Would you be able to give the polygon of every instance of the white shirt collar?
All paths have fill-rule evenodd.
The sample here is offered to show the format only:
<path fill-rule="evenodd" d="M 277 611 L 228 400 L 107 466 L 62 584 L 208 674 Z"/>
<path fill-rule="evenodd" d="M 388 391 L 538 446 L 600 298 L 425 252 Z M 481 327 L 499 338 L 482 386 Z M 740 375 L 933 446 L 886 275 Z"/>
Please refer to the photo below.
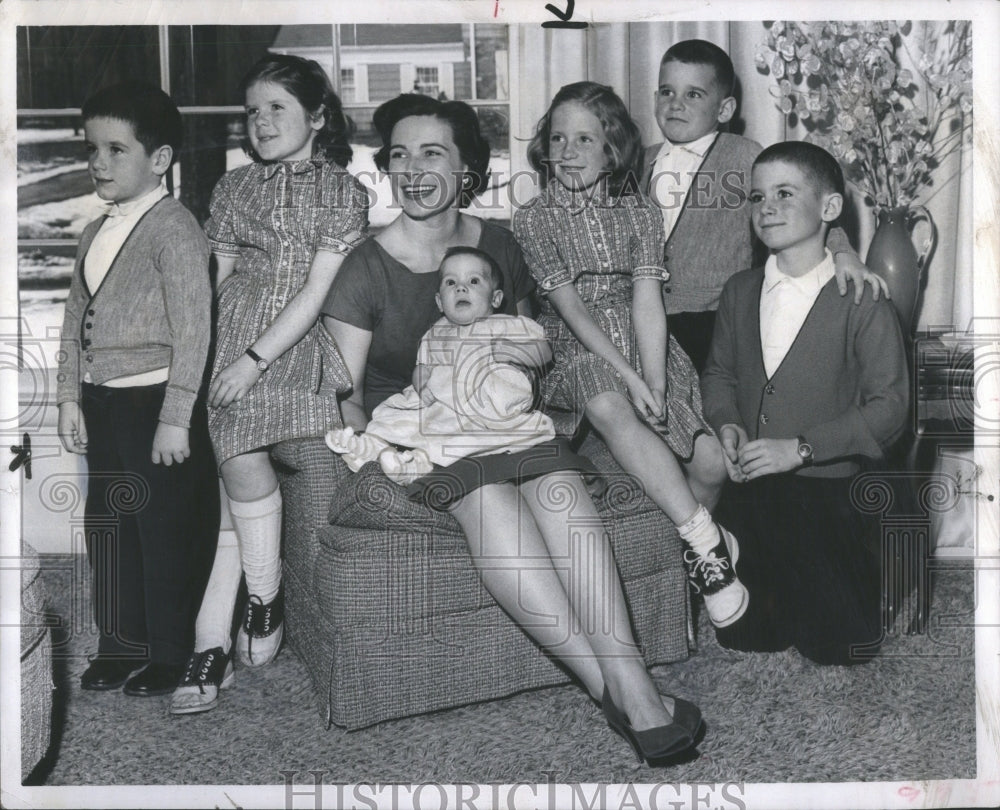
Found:
<path fill-rule="evenodd" d="M 135 216 L 144 213 L 168 193 L 164 182 L 161 182 L 158 186 L 140 197 L 125 203 L 110 202 L 105 214 L 110 217 Z"/>
<path fill-rule="evenodd" d="M 764 275 L 764 291 L 769 292 L 781 282 L 787 282 L 804 293 L 815 295 L 835 274 L 833 256 L 829 249 L 824 249 L 825 255 L 823 260 L 802 276 L 794 277 L 787 275 L 779 269 L 776 256 L 771 254 L 765 262 Z"/>
<path fill-rule="evenodd" d="M 674 149 L 682 149 L 691 153 L 700 158 L 703 158 L 718 136 L 718 131 L 713 131 L 693 141 L 680 144 L 673 144 L 666 138 L 661 145 L 655 159 L 657 160 L 671 153 Z"/>

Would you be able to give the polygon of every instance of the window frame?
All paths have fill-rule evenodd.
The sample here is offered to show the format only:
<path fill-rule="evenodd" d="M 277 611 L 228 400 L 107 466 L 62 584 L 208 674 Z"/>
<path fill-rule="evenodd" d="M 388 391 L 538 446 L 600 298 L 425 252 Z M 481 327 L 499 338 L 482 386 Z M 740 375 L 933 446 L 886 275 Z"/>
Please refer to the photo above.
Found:
<path fill-rule="evenodd" d="M 505 99 L 479 99 L 476 60 L 476 23 L 463 23 L 468 29 L 470 48 L 469 57 L 471 82 L 469 99 L 461 99 L 474 108 L 487 107 L 507 107 L 509 122 L 517 121 L 516 96 L 513 90 L 516 83 L 511 66 L 516 64 L 515 54 L 517 38 L 514 34 L 515 25 L 506 25 L 506 41 L 508 56 L 508 85 L 511 89 L 510 97 Z M 74 255 L 79 242 L 78 238 L 18 239 L 15 244 L 18 254 L 38 250 L 57 255 Z M 167 93 L 171 93 L 171 52 L 169 34 L 172 25 L 158 25 L 160 76 L 160 86 Z M 341 42 L 339 25 L 334 25 L 331 47 L 334 67 L 332 82 L 339 96 L 342 92 L 341 69 L 353 70 L 355 77 L 355 97 L 359 95 L 359 71 L 353 66 L 341 67 Z M 80 118 L 81 108 L 19 108 L 15 111 L 18 122 L 27 118 Z M 182 117 L 193 115 L 244 115 L 243 105 L 190 105 L 178 107 Z M 360 96 L 365 99 L 342 103 L 345 111 L 377 108 L 381 102 L 369 102 L 367 85 Z M 439 91 L 441 86 L 441 70 L 439 65 L 420 65 L 437 71 Z M 513 173 L 516 160 L 513 149 L 509 149 Z M 168 188 L 173 191 L 172 181 L 168 175 Z"/>

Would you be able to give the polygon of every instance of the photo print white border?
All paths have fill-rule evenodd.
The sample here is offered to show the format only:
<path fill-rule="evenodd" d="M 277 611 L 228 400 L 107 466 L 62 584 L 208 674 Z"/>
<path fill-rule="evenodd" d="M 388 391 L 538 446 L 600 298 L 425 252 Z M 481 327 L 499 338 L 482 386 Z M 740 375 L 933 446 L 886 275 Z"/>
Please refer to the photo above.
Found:
<path fill-rule="evenodd" d="M 236 24 L 458 22 L 540 23 L 557 19 L 544 0 L 389 0 L 313 2 L 306 0 L 6 0 L 0 4 L 0 200 L 0 322 L 10 325 L 18 319 L 16 160 L 16 78 L 15 27 L 22 25 L 85 25 Z M 1000 366 L 1000 224 L 1000 4 L 982 0 L 946 2 L 735 2 L 575 0 L 572 20 L 583 22 L 620 22 L 702 20 L 757 20 L 777 17 L 858 19 L 972 19 L 974 44 L 974 297 L 976 322 L 995 325 L 977 358 L 977 397 L 984 412 L 1000 415 L 996 368 Z M 826 784 L 749 784 L 742 786 L 735 806 L 722 785 L 695 786 L 688 793 L 658 791 L 658 785 L 608 785 L 603 794 L 607 806 L 618 808 L 679 806 L 665 803 L 687 795 L 684 805 L 705 807 L 888 808 L 997 806 L 1000 802 L 1000 553 L 997 541 L 997 501 L 990 508 L 977 510 L 977 589 L 975 645 L 977 709 L 977 778 L 970 780 Z M 19 566 L 21 535 L 20 471 L 10 471 L 6 453 L 0 471 L 0 592 L 2 759 L 0 804 L 6 807 L 286 807 L 285 786 L 148 786 L 24 787 L 20 785 Z M 535 792 L 516 785 L 483 787 L 479 801 L 498 801 L 503 807 L 544 808 L 571 806 L 577 800 L 569 785 Z M 17 424 L 19 410 L 17 365 L 6 361 L 11 347 L 7 342 L 0 368 L 0 425 Z M 998 495 L 998 438 L 995 432 L 977 436 L 975 462 L 984 470 L 977 484 L 981 491 Z M 445 802 L 440 791 L 394 791 L 395 806 L 456 806 L 464 796 L 453 788 L 444 788 Z M 366 794 L 355 806 L 394 806 L 389 793 Z M 315 806 L 334 807 L 335 794 L 329 793 Z M 511 92 L 527 92 L 516 76 L 511 76 Z M 568 8 L 567 0 L 550 0 L 553 7 Z M 411 776 L 415 786 L 424 780 L 417 772 Z"/>

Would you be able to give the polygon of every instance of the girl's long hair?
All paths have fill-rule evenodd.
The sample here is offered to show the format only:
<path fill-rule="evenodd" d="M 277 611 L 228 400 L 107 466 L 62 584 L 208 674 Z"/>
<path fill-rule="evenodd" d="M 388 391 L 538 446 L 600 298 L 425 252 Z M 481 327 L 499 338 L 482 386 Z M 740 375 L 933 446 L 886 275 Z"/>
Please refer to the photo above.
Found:
<path fill-rule="evenodd" d="M 529 144 L 527 153 L 530 164 L 538 173 L 543 187 L 547 185 L 553 174 L 549 156 L 552 113 L 562 104 L 572 102 L 580 103 L 600 120 L 606 141 L 605 151 L 611 166 L 608 181 L 609 192 L 615 196 L 636 192 L 639 186 L 637 179 L 641 168 L 642 150 L 641 134 L 638 127 L 630 116 L 624 104 L 611 87 L 588 81 L 583 81 L 564 86 L 557 92 L 548 109 L 537 124 L 535 133 Z"/>
<path fill-rule="evenodd" d="M 321 114 L 324 118 L 324 125 L 317 133 L 313 143 L 313 156 L 322 156 L 344 168 L 349 164 L 353 153 L 349 141 L 354 129 L 352 122 L 345 114 L 340 100 L 332 88 L 330 81 L 322 67 L 315 61 L 292 55 L 268 53 L 255 64 L 241 81 L 240 88 L 241 97 L 245 98 L 247 90 L 255 83 L 268 82 L 280 85 L 297 100 L 310 115 Z M 242 145 L 245 152 L 255 161 L 262 160 L 249 143 L 249 138 L 245 138 Z"/>

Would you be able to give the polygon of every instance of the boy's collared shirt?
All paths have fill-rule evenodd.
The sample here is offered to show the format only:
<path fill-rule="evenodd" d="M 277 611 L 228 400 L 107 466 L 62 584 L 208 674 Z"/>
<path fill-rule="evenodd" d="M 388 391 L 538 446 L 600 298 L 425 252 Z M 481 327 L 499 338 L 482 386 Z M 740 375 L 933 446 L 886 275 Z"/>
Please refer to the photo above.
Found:
<path fill-rule="evenodd" d="M 125 241 L 141 217 L 167 193 L 166 186 L 162 183 L 140 198 L 122 204 L 111 202 L 105 212 L 106 218 L 94 239 L 87 254 L 84 271 L 84 277 L 91 296 L 96 292 Z"/>
<path fill-rule="evenodd" d="M 760 299 L 760 340 L 765 371 L 769 379 L 774 375 L 798 334 L 808 314 L 824 286 L 834 277 L 835 273 L 832 254 L 826 249 L 824 259 L 804 275 L 797 277 L 788 276 L 778 268 L 777 257 L 772 254 L 766 261 Z"/>
<path fill-rule="evenodd" d="M 664 140 L 653 162 L 649 196 L 661 209 L 664 223 L 665 237 L 669 238 L 679 217 L 696 172 L 700 167 L 706 155 L 718 136 L 718 131 L 713 131 L 691 142 L 682 144 L 673 144 L 668 140 Z"/>
<path fill-rule="evenodd" d="M 92 297 L 100 286 L 129 235 L 142 217 L 148 211 L 168 193 L 164 182 L 140 198 L 121 204 L 112 201 L 105 212 L 106 218 L 93 240 L 87 253 L 84 265 L 84 277 L 89 292 Z M 105 381 L 103 385 L 110 387 L 132 387 L 156 384 L 168 380 L 169 366 L 135 375 L 129 375 Z M 83 382 L 91 382 L 90 373 L 84 373 Z"/>

